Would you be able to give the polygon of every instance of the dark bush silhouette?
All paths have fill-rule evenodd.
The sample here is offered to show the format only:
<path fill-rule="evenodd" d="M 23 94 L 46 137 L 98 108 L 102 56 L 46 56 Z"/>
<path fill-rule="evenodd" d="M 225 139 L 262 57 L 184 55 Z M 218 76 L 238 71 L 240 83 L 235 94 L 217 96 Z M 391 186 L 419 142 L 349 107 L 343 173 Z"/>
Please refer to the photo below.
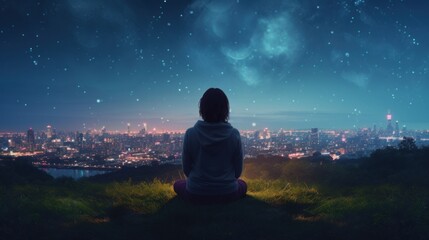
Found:
<path fill-rule="evenodd" d="M 53 179 L 53 177 L 43 171 L 36 168 L 31 164 L 32 160 L 31 158 L 18 158 L 15 160 L 6 160 L 0 161 L 0 184 L 6 185 L 22 183 L 31 183 L 35 181 L 38 182 L 45 181 L 49 181 Z"/>
<path fill-rule="evenodd" d="M 429 180 L 426 176 L 429 169 L 429 148 L 425 147 L 420 149 L 415 145 L 414 139 L 410 138 L 405 138 L 398 146 L 398 148 L 388 147 L 374 151 L 369 158 L 363 159 L 359 167 L 359 170 L 362 175 L 361 178 L 368 182 L 377 183 L 381 183 L 381 182 L 402 184 L 425 185 L 429 185 Z"/>
<path fill-rule="evenodd" d="M 398 145 L 398 149 L 404 152 L 412 152 L 417 150 L 418 149 L 414 139 L 411 137 L 403 137 L 403 139 Z"/>

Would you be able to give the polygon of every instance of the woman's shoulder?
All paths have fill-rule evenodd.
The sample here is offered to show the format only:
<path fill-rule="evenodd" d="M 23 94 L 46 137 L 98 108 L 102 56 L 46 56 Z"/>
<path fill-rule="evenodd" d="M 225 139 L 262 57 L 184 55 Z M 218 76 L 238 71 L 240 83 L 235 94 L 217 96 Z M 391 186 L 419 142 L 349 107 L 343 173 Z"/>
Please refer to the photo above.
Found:
<path fill-rule="evenodd" d="M 232 133 L 236 135 L 240 135 L 240 133 L 238 129 L 234 128 L 232 128 Z"/>
<path fill-rule="evenodd" d="M 195 131 L 194 127 L 192 127 L 188 128 L 185 132 L 185 135 L 187 135 Z"/>
<path fill-rule="evenodd" d="M 235 128 L 232 128 L 231 133 L 231 138 L 235 139 L 236 140 L 241 140 L 241 136 L 239 130 Z"/>
<path fill-rule="evenodd" d="M 196 128 L 194 127 L 196 126 L 188 128 L 185 132 L 185 136 L 189 136 L 188 137 L 196 134 L 197 132 Z"/>

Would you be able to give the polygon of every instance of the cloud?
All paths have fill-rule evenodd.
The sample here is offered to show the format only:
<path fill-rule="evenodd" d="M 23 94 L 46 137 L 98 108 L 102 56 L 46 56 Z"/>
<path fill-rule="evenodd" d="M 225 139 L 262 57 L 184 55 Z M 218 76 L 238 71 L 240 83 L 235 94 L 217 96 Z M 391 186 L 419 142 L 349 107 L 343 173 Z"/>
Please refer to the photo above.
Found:
<path fill-rule="evenodd" d="M 358 87 L 364 89 L 368 86 L 370 79 L 369 75 L 363 73 L 359 73 L 351 71 L 347 72 L 343 72 L 341 75 L 342 78 L 354 84 Z"/>
<path fill-rule="evenodd" d="M 250 57 L 251 53 L 251 52 L 250 48 L 244 48 L 244 47 L 240 49 L 232 49 L 224 47 L 222 47 L 221 50 L 224 55 L 229 58 L 235 61 L 239 61 L 248 59 Z"/>
<path fill-rule="evenodd" d="M 279 71 L 287 71 L 288 64 L 294 61 L 298 51 L 300 40 L 300 35 L 289 12 L 287 7 L 282 6 L 280 0 L 276 6 L 279 8 L 276 12 L 269 11 L 269 14 L 264 14 L 264 10 L 268 12 L 264 2 L 254 2 L 252 8 L 246 8 L 246 5 L 231 1 L 222 0 L 216 1 L 200 0 L 191 5 L 191 9 L 198 10 L 200 14 L 195 25 L 201 35 L 210 41 L 210 45 L 215 53 L 218 54 L 237 75 L 240 79 L 250 86 L 257 86 L 263 81 L 268 81 L 282 75 L 277 72 L 273 73 L 270 69 L 275 68 Z M 259 9 L 259 13 L 255 13 L 254 9 Z"/>
<path fill-rule="evenodd" d="M 291 20 L 287 13 L 282 13 L 282 14 L 273 18 L 269 19 L 260 19 L 260 29 L 258 30 L 262 32 L 261 49 L 267 57 L 276 56 L 280 56 L 284 55 L 288 58 L 292 58 L 296 51 L 297 47 L 297 40 L 293 33 L 295 32 L 291 24 Z"/>
<path fill-rule="evenodd" d="M 254 86 L 258 84 L 260 80 L 260 76 L 258 71 L 254 68 L 249 67 L 244 64 L 243 65 L 237 64 L 233 66 L 235 67 L 234 68 L 238 73 L 241 78 L 242 79 L 250 86 Z"/>

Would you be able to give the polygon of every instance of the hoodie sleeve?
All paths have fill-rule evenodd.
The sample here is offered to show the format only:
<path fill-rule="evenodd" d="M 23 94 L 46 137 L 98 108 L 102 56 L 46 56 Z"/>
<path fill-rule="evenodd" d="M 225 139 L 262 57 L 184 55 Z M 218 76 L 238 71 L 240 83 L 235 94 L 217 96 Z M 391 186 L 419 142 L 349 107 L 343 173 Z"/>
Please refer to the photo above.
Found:
<path fill-rule="evenodd" d="M 243 166 L 243 154 L 241 138 L 239 133 L 237 130 L 237 139 L 238 137 L 237 145 L 234 156 L 233 161 L 234 168 L 235 172 L 235 177 L 238 178 L 239 178 L 242 172 Z"/>
<path fill-rule="evenodd" d="M 190 145 L 189 140 L 189 130 L 185 132 L 183 143 L 182 158 L 182 162 L 184 174 L 188 177 L 191 171 L 193 163 L 193 161 L 191 157 L 189 149 Z"/>

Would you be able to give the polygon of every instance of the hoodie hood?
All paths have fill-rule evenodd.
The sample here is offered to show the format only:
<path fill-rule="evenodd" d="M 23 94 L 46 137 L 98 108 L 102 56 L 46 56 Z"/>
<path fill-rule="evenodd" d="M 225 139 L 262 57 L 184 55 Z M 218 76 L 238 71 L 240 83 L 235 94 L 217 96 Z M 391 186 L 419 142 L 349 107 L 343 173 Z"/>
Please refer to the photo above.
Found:
<path fill-rule="evenodd" d="M 209 123 L 204 121 L 198 120 L 194 127 L 195 131 L 196 130 L 199 140 L 203 147 L 204 146 L 208 146 L 213 145 L 217 143 L 219 143 L 227 139 L 233 134 L 234 128 L 228 123 Z"/>

